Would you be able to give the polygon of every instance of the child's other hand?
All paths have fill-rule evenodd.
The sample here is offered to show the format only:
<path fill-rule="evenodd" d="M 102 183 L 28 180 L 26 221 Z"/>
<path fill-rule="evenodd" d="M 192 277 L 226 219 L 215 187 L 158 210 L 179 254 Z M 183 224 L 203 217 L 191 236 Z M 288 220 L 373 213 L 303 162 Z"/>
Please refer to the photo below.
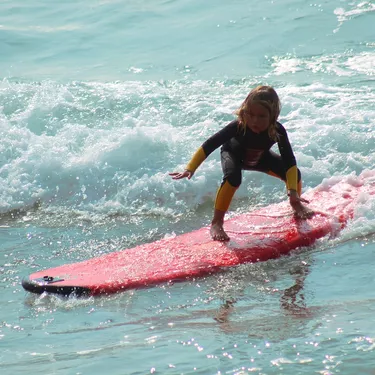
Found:
<path fill-rule="evenodd" d="M 299 195 L 296 190 L 289 190 L 288 193 L 288 195 L 290 199 L 291 204 L 296 202 L 300 202 L 309 203 L 309 201 L 299 196 Z"/>
<path fill-rule="evenodd" d="M 313 211 L 304 205 L 300 202 L 309 203 L 309 201 L 303 198 L 299 197 L 298 193 L 294 190 L 290 190 L 288 196 L 289 194 L 289 200 L 292 207 L 296 216 L 301 219 L 307 219 L 311 218 L 314 214 L 314 211 Z"/>
<path fill-rule="evenodd" d="M 191 178 L 193 174 L 191 171 L 185 170 L 182 172 L 173 172 L 168 174 L 173 177 L 171 178 L 174 179 L 179 179 L 186 178 L 191 179 Z"/>

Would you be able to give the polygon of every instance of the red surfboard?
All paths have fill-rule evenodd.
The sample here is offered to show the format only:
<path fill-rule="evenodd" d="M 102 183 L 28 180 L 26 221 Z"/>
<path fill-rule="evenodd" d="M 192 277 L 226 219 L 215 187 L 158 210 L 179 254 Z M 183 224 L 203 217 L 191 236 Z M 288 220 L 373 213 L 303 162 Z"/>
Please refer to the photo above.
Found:
<path fill-rule="evenodd" d="M 225 228 L 231 239 L 229 242 L 219 242 L 211 240 L 208 226 L 192 232 L 127 249 L 77 263 L 69 264 L 37 272 L 24 279 L 22 285 L 28 291 L 35 293 L 49 292 L 67 296 L 72 293 L 76 295 L 97 295 L 114 293 L 128 289 L 149 286 L 159 283 L 186 279 L 205 275 L 247 262 L 258 262 L 280 257 L 297 248 L 311 245 L 318 239 L 328 235 L 336 235 L 353 216 L 357 201 L 375 194 L 375 171 L 365 171 L 359 176 L 349 176 L 338 181 L 332 178 L 303 196 L 310 201 L 310 207 L 317 212 L 310 220 L 299 220 L 294 217 L 288 202 L 270 205 L 261 209 L 234 217 L 225 222 Z"/>

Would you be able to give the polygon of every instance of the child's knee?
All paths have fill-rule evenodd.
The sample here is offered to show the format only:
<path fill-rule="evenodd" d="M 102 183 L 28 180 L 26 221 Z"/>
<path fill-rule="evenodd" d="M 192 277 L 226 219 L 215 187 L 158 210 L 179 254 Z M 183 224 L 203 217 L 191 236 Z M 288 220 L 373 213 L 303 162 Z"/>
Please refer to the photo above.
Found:
<path fill-rule="evenodd" d="M 241 174 L 232 174 L 227 176 L 223 179 L 225 180 L 232 186 L 236 188 L 237 188 L 241 185 L 242 179 L 242 178 Z"/>

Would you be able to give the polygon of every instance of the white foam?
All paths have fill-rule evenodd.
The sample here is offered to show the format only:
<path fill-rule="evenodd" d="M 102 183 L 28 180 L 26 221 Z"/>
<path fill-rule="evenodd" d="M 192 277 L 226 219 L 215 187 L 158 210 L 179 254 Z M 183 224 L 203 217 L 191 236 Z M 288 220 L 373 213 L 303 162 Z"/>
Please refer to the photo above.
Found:
<path fill-rule="evenodd" d="M 222 177 L 219 149 L 210 155 L 199 168 L 191 180 L 173 181 L 167 173 L 183 169 L 196 149 L 209 137 L 234 118 L 233 112 L 241 103 L 248 88 L 248 82 L 234 85 L 225 85 L 221 82 L 133 82 L 121 83 L 75 83 L 62 86 L 49 81 L 39 85 L 2 82 L 0 95 L 19 98 L 14 108 L 8 103 L 1 113 L 0 126 L 4 134 L 0 149 L 3 163 L 0 168 L 0 212 L 27 207 L 40 200 L 44 210 L 71 210 L 88 217 L 97 215 L 99 221 L 103 215 L 151 212 L 156 214 L 173 215 L 207 203 L 211 206 Z M 277 89 L 284 106 L 280 120 L 286 127 L 303 175 L 304 191 L 317 185 L 325 178 L 358 173 L 365 168 L 371 169 L 375 163 L 375 155 L 372 151 L 374 132 L 374 94 L 366 87 L 354 88 L 317 83 L 300 87 L 292 84 Z M 286 197 L 283 183 L 265 175 L 255 172 L 244 172 L 243 182 L 234 199 L 245 199 L 254 204 L 266 204 Z"/>
<path fill-rule="evenodd" d="M 337 17 L 338 22 L 341 24 L 346 21 L 350 20 L 351 18 L 359 16 L 368 13 L 374 12 L 375 10 L 375 5 L 373 2 L 369 1 L 362 1 L 364 2 L 360 2 L 357 4 L 354 3 L 348 4 L 353 6 L 353 8 L 349 10 L 345 10 L 344 8 L 335 8 L 334 13 Z"/>
<path fill-rule="evenodd" d="M 355 53 L 351 51 L 346 51 L 348 52 L 321 56 L 313 56 L 309 58 L 298 58 L 290 55 L 282 56 L 274 56 L 272 65 L 274 69 L 273 72 L 268 74 L 268 76 L 274 75 L 278 76 L 288 74 L 293 74 L 300 71 L 310 71 L 315 74 L 320 73 L 326 73 L 333 74 L 340 77 L 351 76 L 360 73 L 371 76 L 375 74 L 375 52 L 370 51 Z"/>

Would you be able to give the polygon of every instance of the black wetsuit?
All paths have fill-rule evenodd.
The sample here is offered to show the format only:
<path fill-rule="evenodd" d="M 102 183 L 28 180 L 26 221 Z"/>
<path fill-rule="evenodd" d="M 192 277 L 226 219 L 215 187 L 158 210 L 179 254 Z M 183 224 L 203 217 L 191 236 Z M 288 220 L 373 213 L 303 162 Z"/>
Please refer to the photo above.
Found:
<path fill-rule="evenodd" d="M 216 149 L 221 146 L 221 160 L 224 177 L 233 187 L 237 187 L 241 184 L 242 176 L 242 170 L 256 170 L 276 176 L 286 182 L 286 172 L 291 168 L 296 167 L 296 160 L 285 129 L 278 121 L 276 126 L 277 138 L 277 142 L 270 138 L 267 130 L 257 134 L 247 127 L 245 133 L 243 127 L 239 126 L 238 120 L 234 120 L 204 142 L 201 146 L 206 157 Z M 269 149 L 276 143 L 278 144 L 280 155 L 279 155 Z M 297 168 L 298 178 L 299 182 L 301 177 Z"/>

